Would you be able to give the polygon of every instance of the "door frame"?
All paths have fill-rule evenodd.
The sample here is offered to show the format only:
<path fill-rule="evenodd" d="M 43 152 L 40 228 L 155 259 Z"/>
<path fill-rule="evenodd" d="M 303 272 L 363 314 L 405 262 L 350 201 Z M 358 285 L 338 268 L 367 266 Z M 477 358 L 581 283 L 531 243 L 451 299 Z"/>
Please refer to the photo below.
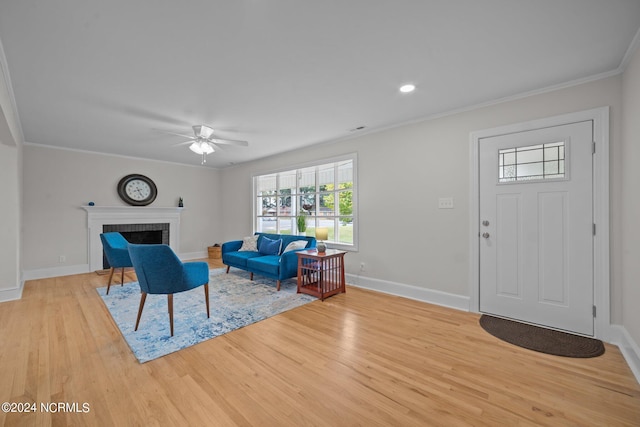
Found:
<path fill-rule="evenodd" d="M 598 108 L 482 130 L 470 132 L 470 172 L 469 256 L 469 312 L 480 313 L 480 215 L 479 144 L 481 139 L 585 121 L 593 120 L 593 134 L 595 145 L 595 153 L 593 157 L 593 212 L 596 231 L 594 238 L 594 255 L 593 266 L 594 292 L 593 299 L 597 312 L 594 321 L 594 336 L 608 342 L 611 336 L 610 317 L 610 285 L 609 234 L 610 221 L 609 206 L 609 106 Z"/>

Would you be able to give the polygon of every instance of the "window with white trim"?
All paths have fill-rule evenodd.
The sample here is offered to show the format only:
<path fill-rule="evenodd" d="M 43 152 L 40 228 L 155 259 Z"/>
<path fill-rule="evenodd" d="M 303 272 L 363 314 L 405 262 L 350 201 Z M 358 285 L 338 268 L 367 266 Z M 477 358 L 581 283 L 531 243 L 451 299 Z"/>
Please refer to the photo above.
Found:
<path fill-rule="evenodd" d="M 316 228 L 323 227 L 328 229 L 328 243 L 331 248 L 355 249 L 357 245 L 356 187 L 355 180 L 356 160 L 353 156 L 331 162 L 263 175 L 254 176 L 254 193 L 255 231 L 269 233 L 314 236 Z"/>

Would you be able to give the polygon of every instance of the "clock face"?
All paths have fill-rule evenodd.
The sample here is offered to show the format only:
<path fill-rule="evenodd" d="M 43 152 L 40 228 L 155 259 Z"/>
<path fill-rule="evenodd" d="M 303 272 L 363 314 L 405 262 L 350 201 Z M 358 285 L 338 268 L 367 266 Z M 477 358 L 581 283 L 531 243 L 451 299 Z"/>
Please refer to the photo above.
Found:
<path fill-rule="evenodd" d="M 125 189 L 126 194 L 132 199 L 139 201 L 147 199 L 151 193 L 151 189 L 148 183 L 145 181 L 137 179 L 133 179 L 126 184 Z"/>
<path fill-rule="evenodd" d="M 132 174 L 122 178 L 118 184 L 118 195 L 128 204 L 136 206 L 144 206 L 153 202 L 157 195 L 157 189 L 153 181 L 144 175 Z"/>

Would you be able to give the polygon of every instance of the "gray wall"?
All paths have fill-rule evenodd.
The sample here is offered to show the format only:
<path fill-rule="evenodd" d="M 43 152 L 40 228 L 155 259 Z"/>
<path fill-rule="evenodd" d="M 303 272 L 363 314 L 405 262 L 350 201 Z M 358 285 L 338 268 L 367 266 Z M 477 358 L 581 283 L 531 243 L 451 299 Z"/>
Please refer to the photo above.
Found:
<path fill-rule="evenodd" d="M 640 299 L 640 225 L 638 221 L 640 217 L 640 194 L 637 187 L 640 181 L 640 50 L 636 50 L 623 76 L 623 92 L 622 159 L 621 163 L 622 177 L 621 184 L 623 196 L 621 210 L 622 249 L 620 253 L 622 259 L 621 268 L 622 273 L 623 317 L 622 323 L 637 345 L 640 345 L 640 310 L 638 306 Z"/>
<path fill-rule="evenodd" d="M 19 174 L 18 147 L 6 145 L 0 141 L 0 187 L 0 200 L 2 200 L 2 212 L 0 224 L 0 290 L 16 289 L 20 281 L 19 270 L 20 266 L 19 253 L 19 245 L 20 203 L 18 178 Z"/>
<path fill-rule="evenodd" d="M 7 299 L 14 299 L 20 296 L 21 269 L 20 248 L 21 209 L 22 141 L 20 136 L 18 120 L 13 113 L 14 111 L 9 90 L 9 85 L 2 67 L 0 67 L 0 198 L 1 202 L 0 229 L 0 301 Z"/>
<path fill-rule="evenodd" d="M 79 207 L 93 201 L 98 206 L 127 206 L 117 195 L 116 187 L 119 180 L 127 174 L 140 173 L 153 179 L 158 188 L 158 196 L 151 206 L 169 207 L 176 206 L 180 196 L 184 197 L 185 209 L 181 215 L 180 253 L 206 253 L 206 248 L 220 239 L 221 219 L 221 200 L 220 171 L 199 167 L 66 150 L 55 149 L 26 144 L 24 148 L 24 178 L 23 253 L 25 270 L 42 269 L 87 264 L 87 213 Z M 66 257 L 66 263 L 59 263 L 60 254 Z"/>
<path fill-rule="evenodd" d="M 252 232 L 252 210 L 251 181 L 252 175 L 289 167 L 315 160 L 355 152 L 358 156 L 360 250 L 345 257 L 347 273 L 358 274 L 361 261 L 367 265 L 363 275 L 391 283 L 398 283 L 463 296 L 469 296 L 469 172 L 469 134 L 473 131 L 609 105 L 611 109 L 611 176 L 613 216 L 612 236 L 616 243 L 621 237 L 615 219 L 620 207 L 620 182 L 618 169 L 620 162 L 621 76 L 616 76 L 576 86 L 411 124 L 334 143 L 311 147 L 223 170 L 224 193 L 236 195 L 234 202 L 223 207 L 224 239 L 239 238 Z M 622 286 L 617 272 L 612 281 L 612 310 L 614 323 L 622 322 Z M 438 209 L 439 197 L 454 197 L 455 208 L 451 210 Z M 620 246 L 613 244 L 612 259 L 619 258 Z"/>

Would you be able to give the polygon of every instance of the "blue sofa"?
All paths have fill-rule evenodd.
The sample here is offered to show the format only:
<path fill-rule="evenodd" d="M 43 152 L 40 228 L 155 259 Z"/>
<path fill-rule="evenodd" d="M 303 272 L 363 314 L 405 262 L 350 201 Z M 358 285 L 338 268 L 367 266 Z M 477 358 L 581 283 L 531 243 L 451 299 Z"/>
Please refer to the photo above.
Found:
<path fill-rule="evenodd" d="M 250 277 L 252 281 L 254 273 L 277 280 L 277 289 L 279 292 L 281 280 L 297 276 L 297 257 L 294 250 L 283 253 L 289 243 L 299 240 L 306 241 L 306 247 L 297 250 L 316 248 L 316 239 L 312 237 L 263 233 L 254 233 L 258 236 L 257 247 L 260 248 L 264 238 L 283 241 L 277 254 L 265 254 L 258 251 L 239 251 L 243 243 L 242 239 L 223 243 L 221 250 L 223 263 L 228 266 L 226 272 L 229 272 L 230 267 L 234 267 L 240 269 L 250 272 Z"/>

